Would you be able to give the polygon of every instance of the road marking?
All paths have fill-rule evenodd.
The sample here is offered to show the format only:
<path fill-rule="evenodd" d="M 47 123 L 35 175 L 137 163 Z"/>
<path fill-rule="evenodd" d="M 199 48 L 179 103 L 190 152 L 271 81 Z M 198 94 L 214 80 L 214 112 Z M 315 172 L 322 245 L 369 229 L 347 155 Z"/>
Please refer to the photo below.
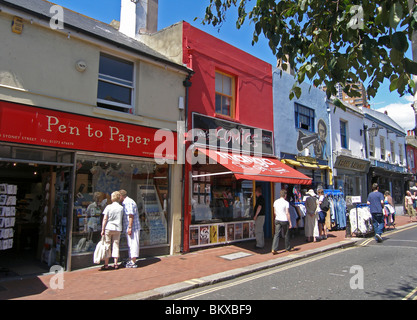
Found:
<path fill-rule="evenodd" d="M 373 238 L 369 239 L 368 239 L 361 243 L 360 246 L 363 247 L 370 243 L 370 242 L 374 240 Z"/>
<path fill-rule="evenodd" d="M 254 280 L 267 276 L 275 274 L 284 271 L 312 262 L 343 252 L 346 252 L 347 250 L 351 250 L 355 247 L 347 248 L 341 250 L 337 250 L 326 254 L 315 256 L 299 262 L 292 263 L 288 265 L 283 266 L 278 269 L 273 270 L 254 275 L 240 280 L 233 281 L 232 283 L 226 284 L 216 287 L 211 288 L 182 297 L 175 299 L 176 300 L 188 300 L 194 298 L 217 291 L 232 287 L 241 284 Z"/>
<path fill-rule="evenodd" d="M 389 231 L 385 232 L 385 234 L 390 235 L 392 235 L 400 232 L 409 230 L 417 227 L 417 225 L 413 225 L 404 228 L 393 231 Z M 359 246 L 363 247 L 367 245 L 376 239 L 372 238 L 370 238 L 359 244 Z M 399 241 L 401 240 L 389 239 L 391 241 Z M 408 240 L 404 240 L 402 241 L 406 241 Z M 384 241 L 386 241 L 385 239 Z"/>
<path fill-rule="evenodd" d="M 412 297 L 417 291 L 417 287 L 414 289 L 401 300 L 407 300 L 411 298 L 409 297 Z M 412 299 L 415 300 L 416 300 L 417 296 L 417 295 Z"/>
<path fill-rule="evenodd" d="M 210 288 L 202 291 L 191 294 L 175 299 L 176 300 L 189 300 L 207 294 L 217 291 L 225 289 L 254 280 L 281 272 L 312 262 L 343 252 L 353 249 L 357 247 L 351 247 L 349 248 L 345 248 L 342 250 L 337 250 L 326 254 L 320 255 L 313 257 L 281 267 L 277 267 L 278 269 L 265 272 L 239 280 L 237 280 L 231 283 L 222 285 L 217 287 Z M 390 235 L 417 227 L 417 225 L 413 225 L 399 230 L 387 232 Z M 374 238 L 369 238 L 359 245 L 361 246 L 365 246 L 374 240 Z M 195 284 L 194 281 L 199 281 L 204 282 L 201 280 L 197 279 L 187 280 L 186 282 Z M 407 296 L 411 296 L 417 291 L 417 287 L 413 292 L 406 296 L 405 300 L 408 299 Z M 417 300 L 417 296 L 413 298 Z"/>

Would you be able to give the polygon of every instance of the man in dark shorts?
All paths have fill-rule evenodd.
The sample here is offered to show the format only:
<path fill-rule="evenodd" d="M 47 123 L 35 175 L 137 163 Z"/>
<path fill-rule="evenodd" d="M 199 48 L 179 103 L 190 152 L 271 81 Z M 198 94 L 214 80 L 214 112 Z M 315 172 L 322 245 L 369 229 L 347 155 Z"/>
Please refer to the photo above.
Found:
<path fill-rule="evenodd" d="M 383 209 L 384 203 L 384 198 L 383 194 L 379 191 L 379 187 L 377 183 L 372 184 L 372 192 L 368 196 L 367 203 L 370 207 L 370 212 L 372 216 L 373 226 L 375 233 L 375 238 L 377 242 L 382 242 L 382 238 L 381 236 L 383 231 L 384 225 Z"/>

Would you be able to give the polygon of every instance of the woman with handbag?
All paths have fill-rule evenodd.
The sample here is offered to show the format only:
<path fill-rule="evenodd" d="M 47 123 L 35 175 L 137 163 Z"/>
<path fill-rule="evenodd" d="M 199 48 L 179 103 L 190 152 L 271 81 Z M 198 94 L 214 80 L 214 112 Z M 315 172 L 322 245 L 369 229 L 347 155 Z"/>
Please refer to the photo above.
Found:
<path fill-rule="evenodd" d="M 116 191 L 111 194 L 111 199 L 112 203 L 105 208 L 103 212 L 104 218 L 103 217 L 102 230 L 101 235 L 104 236 L 105 244 L 108 248 L 112 247 L 111 254 L 114 260 L 114 269 L 118 269 L 119 247 L 120 235 L 122 230 L 123 208 L 120 204 L 121 198 L 120 192 Z M 105 261 L 104 266 L 100 269 L 104 270 L 108 270 L 110 269 L 108 265 L 109 259 L 109 254 L 104 260 Z"/>

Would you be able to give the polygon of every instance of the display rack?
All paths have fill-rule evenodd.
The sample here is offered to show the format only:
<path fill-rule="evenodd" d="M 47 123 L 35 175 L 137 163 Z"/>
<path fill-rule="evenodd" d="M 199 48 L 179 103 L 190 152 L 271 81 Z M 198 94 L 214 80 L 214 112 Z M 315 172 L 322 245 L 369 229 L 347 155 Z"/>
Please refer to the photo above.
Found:
<path fill-rule="evenodd" d="M 356 236 L 361 237 L 366 237 L 373 233 L 373 229 L 372 225 L 371 220 L 365 220 L 365 224 L 367 227 L 365 232 L 360 231 L 359 224 L 359 218 L 358 209 L 361 208 L 368 207 L 370 206 L 366 203 L 358 203 L 355 208 L 356 210 L 356 230 L 352 233 L 355 233 Z"/>
<path fill-rule="evenodd" d="M 13 248 L 13 240 L 15 231 L 14 230 L 16 218 L 16 204 L 17 186 L 3 183 L 0 186 L 0 251 L 5 251 Z M 10 269 L 0 266 L 0 272 L 8 273 Z"/>
<path fill-rule="evenodd" d="M 14 230 L 16 218 L 16 204 L 17 186 L 3 183 L 4 184 L 0 184 L 0 251 L 11 249 L 13 248 L 13 240 L 15 231 Z"/>

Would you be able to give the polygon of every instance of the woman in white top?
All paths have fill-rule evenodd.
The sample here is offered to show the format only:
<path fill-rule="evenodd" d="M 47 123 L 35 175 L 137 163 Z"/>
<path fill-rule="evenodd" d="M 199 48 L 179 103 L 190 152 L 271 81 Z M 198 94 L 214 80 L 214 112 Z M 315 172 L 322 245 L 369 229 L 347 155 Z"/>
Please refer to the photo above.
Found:
<path fill-rule="evenodd" d="M 121 197 L 120 193 L 117 191 L 111 194 L 111 199 L 112 203 L 105 208 L 103 212 L 104 217 L 102 225 L 102 230 L 101 235 L 105 237 L 105 245 L 110 247 L 112 243 L 112 256 L 114 260 L 114 269 L 118 269 L 119 247 L 120 235 L 122 230 L 123 208 L 120 204 Z M 109 270 L 108 262 L 110 258 L 106 258 L 104 266 L 103 265 L 102 270 Z"/>

